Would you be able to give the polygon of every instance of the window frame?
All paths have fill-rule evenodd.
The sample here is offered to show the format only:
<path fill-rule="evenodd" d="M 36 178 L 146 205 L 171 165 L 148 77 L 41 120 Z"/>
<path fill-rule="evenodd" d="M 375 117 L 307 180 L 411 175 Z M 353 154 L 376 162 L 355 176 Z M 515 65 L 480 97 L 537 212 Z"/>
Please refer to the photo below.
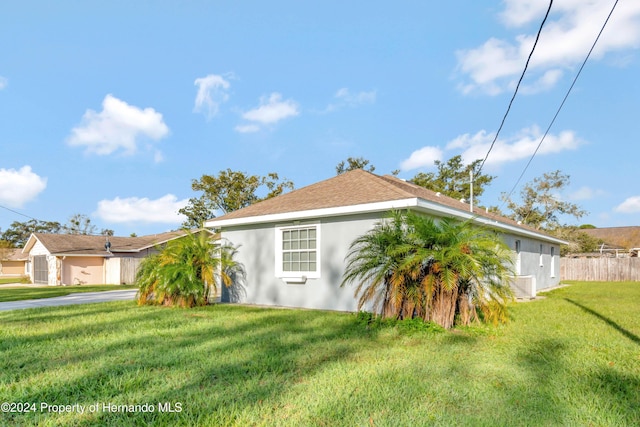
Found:
<path fill-rule="evenodd" d="M 539 263 L 540 267 L 544 267 L 544 246 L 545 245 L 541 244 L 539 246 Z"/>
<path fill-rule="evenodd" d="M 275 229 L 275 273 L 276 277 L 285 279 L 288 278 L 301 280 L 304 278 L 316 279 L 321 277 L 321 229 L 319 221 L 315 222 L 276 226 Z M 316 267 L 315 271 L 285 271 L 283 265 L 284 253 L 287 252 L 293 253 L 297 250 L 292 250 L 286 251 L 283 247 L 283 235 L 285 231 L 304 230 L 315 229 L 315 239 L 316 243 L 314 251 L 316 255 L 315 259 Z M 300 251 L 305 250 L 296 249 Z M 308 248 L 306 251 L 310 251 Z"/>
<path fill-rule="evenodd" d="M 521 257 L 522 243 L 520 239 L 516 239 L 514 245 L 514 251 L 516 256 L 515 259 L 515 271 L 516 275 L 521 275 Z"/>

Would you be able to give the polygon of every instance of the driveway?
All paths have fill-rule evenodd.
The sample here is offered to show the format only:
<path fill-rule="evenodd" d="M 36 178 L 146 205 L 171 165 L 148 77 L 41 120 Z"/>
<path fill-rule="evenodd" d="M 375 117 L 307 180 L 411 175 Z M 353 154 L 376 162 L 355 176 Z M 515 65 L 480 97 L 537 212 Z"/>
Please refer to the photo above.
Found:
<path fill-rule="evenodd" d="M 0 302 L 0 311 L 32 308 L 58 306 L 81 304 L 115 301 L 128 300 L 133 300 L 137 292 L 136 288 L 135 289 L 123 290 L 97 292 L 75 293 L 64 296 L 40 299 L 15 301 L 9 302 Z"/>

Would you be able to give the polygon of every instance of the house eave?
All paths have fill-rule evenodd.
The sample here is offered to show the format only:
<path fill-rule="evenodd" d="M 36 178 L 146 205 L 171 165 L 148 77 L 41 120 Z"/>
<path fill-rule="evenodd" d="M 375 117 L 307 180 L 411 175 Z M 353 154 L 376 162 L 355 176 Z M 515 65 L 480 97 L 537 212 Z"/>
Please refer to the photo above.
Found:
<path fill-rule="evenodd" d="M 205 227 L 216 229 L 229 227 L 268 223 L 274 223 L 295 220 L 302 220 L 323 217 L 333 217 L 337 216 L 389 211 L 401 209 L 412 209 L 440 216 L 449 216 L 465 220 L 472 220 L 479 224 L 515 234 L 534 238 L 556 244 L 567 244 L 568 242 L 547 235 L 489 218 L 483 217 L 468 211 L 469 205 L 461 203 L 462 209 L 457 209 L 419 198 L 408 198 L 397 200 L 346 206 L 272 214 L 230 219 L 213 219 L 205 222 Z"/>
<path fill-rule="evenodd" d="M 490 218 L 477 215 L 467 210 L 457 209 L 427 201 L 419 198 L 418 205 L 418 210 L 430 213 L 435 213 L 439 215 L 455 217 L 464 220 L 471 220 L 474 222 L 490 228 L 498 229 L 501 231 L 508 232 L 512 234 L 524 236 L 546 241 L 550 243 L 561 244 L 569 244 L 566 241 L 541 233 L 525 228 L 510 224 Z M 468 209 L 469 205 L 463 204 L 461 201 L 461 205 Z"/>

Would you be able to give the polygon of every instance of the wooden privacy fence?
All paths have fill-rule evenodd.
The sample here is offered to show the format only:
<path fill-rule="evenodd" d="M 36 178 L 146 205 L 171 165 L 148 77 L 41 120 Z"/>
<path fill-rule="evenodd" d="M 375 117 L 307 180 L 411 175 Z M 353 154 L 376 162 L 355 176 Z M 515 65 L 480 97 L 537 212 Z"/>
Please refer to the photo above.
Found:
<path fill-rule="evenodd" d="M 561 280 L 602 281 L 640 281 L 640 258 L 604 258 L 561 258 L 560 265 L 560 276 Z"/>
<path fill-rule="evenodd" d="M 135 283 L 136 275 L 141 262 L 144 259 L 140 258 L 121 258 L 120 265 L 120 284 L 131 284 Z"/>

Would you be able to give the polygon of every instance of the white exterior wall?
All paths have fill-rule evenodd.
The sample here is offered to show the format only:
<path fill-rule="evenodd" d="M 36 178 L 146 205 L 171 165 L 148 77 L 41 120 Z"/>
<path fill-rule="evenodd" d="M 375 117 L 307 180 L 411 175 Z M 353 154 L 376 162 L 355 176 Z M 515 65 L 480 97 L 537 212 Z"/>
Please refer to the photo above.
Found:
<path fill-rule="evenodd" d="M 516 239 L 520 241 L 520 271 L 517 272 L 519 276 L 532 277 L 535 283 L 535 287 L 537 291 L 553 287 L 558 285 L 560 281 L 560 245 L 528 237 L 511 235 L 505 235 L 504 240 L 510 249 L 514 251 L 515 258 Z M 540 245 L 542 245 L 542 258 L 540 255 Z M 554 254 L 553 259 L 551 255 L 552 247 Z M 535 296 L 535 293 L 529 296 Z"/>
<path fill-rule="evenodd" d="M 32 267 L 29 274 L 31 282 L 35 283 L 34 279 L 33 266 L 33 257 L 38 256 L 45 255 L 47 260 L 48 268 L 48 285 L 53 286 L 60 284 L 60 278 L 58 274 L 57 266 L 58 262 L 57 257 L 51 255 L 41 242 L 36 240 L 35 244 L 34 244 L 29 253 L 29 260 Z"/>
<path fill-rule="evenodd" d="M 289 222 L 236 227 L 222 230 L 222 238 L 226 240 L 238 248 L 237 259 L 243 266 L 247 277 L 243 284 L 238 282 L 230 289 L 222 288 L 222 300 L 226 301 L 275 306 L 280 306 L 349 311 L 357 311 L 357 300 L 354 296 L 354 286 L 340 287 L 346 263 L 345 259 L 349 247 L 353 240 L 370 230 L 383 214 L 366 214 L 301 221 L 297 223 Z M 285 283 L 282 278 L 276 277 L 276 249 L 275 245 L 276 235 L 275 227 L 300 225 L 319 224 L 320 240 L 320 278 L 307 278 L 306 283 Z"/>
<path fill-rule="evenodd" d="M 232 289 L 222 288 L 222 301 L 266 305 L 350 311 L 357 311 L 357 300 L 354 296 L 354 285 L 340 286 L 346 264 L 345 258 L 352 241 L 369 231 L 385 213 L 370 213 L 365 214 L 320 218 L 298 221 L 252 225 L 234 226 L 222 229 L 221 237 L 237 248 L 237 261 L 243 265 L 246 276 L 243 284 L 238 279 Z M 321 269 L 319 278 L 307 278 L 305 283 L 287 283 L 281 278 L 277 277 L 276 266 L 276 228 L 280 227 L 314 225 L 319 223 Z M 519 239 L 521 247 L 519 279 L 516 279 L 516 284 L 522 281 L 534 284 L 532 295 L 519 295 L 534 297 L 535 292 L 558 285 L 560 266 L 559 245 L 525 236 L 503 235 L 504 242 L 515 252 L 515 241 Z M 553 262 L 550 254 L 552 246 L 554 250 Z M 540 243 L 543 251 L 540 257 Z"/>
<path fill-rule="evenodd" d="M 111 258 L 106 258 L 104 262 L 105 276 L 104 284 L 120 284 L 121 270 L 121 257 L 113 257 Z"/>

